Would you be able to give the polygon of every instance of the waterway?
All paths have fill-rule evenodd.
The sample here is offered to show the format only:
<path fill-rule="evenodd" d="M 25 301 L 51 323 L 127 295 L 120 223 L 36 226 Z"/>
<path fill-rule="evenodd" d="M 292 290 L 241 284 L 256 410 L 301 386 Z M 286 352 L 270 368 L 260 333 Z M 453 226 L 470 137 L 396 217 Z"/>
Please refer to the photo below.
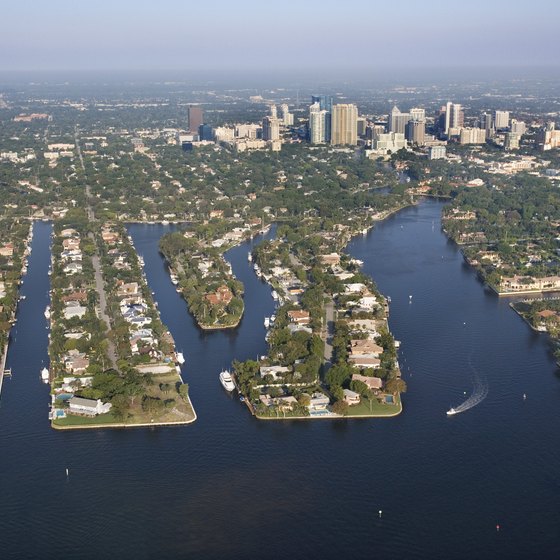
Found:
<path fill-rule="evenodd" d="M 274 309 L 269 287 L 255 277 L 247 260 L 247 243 L 227 252 L 235 273 L 245 284 L 246 313 L 237 331 L 201 333 L 171 283 L 157 248 L 158 238 L 173 226 L 131 225 L 135 246 L 145 259 L 147 276 L 163 318 L 187 360 L 182 369 L 199 419 L 187 427 L 61 433 L 51 430 L 47 420 L 48 388 L 40 382 L 39 372 L 46 355 L 46 324 L 42 314 L 47 301 L 49 225 L 37 223 L 25 292 L 7 361 L 15 376 L 5 382 L 0 410 L 0 558 L 90 558 L 109 556 L 126 559 L 289 557 L 294 558 L 557 558 L 560 553 L 557 473 L 560 469 L 560 452 L 558 448 L 560 383 L 544 337 L 532 332 L 504 301 L 487 292 L 440 230 L 441 202 L 428 201 L 400 212 L 350 244 L 350 253 L 365 261 L 364 268 L 392 300 L 390 326 L 401 345 L 400 361 L 410 390 L 404 397 L 404 413 L 395 419 L 288 422 L 265 422 L 254 419 L 240 402 L 222 389 L 217 376 L 234 358 L 244 359 L 265 353 L 263 319 Z M 473 388 L 474 372 L 488 384 L 488 398 L 464 413 L 448 419 L 446 409 L 463 401 Z"/>

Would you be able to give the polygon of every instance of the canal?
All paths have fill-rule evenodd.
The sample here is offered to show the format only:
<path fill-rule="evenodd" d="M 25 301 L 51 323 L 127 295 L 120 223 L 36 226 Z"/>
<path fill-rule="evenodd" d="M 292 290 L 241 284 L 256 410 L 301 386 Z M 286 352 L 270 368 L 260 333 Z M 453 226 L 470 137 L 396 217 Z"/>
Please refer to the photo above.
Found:
<path fill-rule="evenodd" d="M 487 292 L 440 229 L 441 202 L 428 201 L 400 212 L 348 246 L 352 255 L 364 261 L 364 269 L 392 299 L 390 327 L 401 343 L 400 360 L 408 386 L 402 415 L 393 419 L 290 422 L 264 422 L 253 419 L 243 404 L 222 389 L 217 374 L 234 359 L 249 359 L 265 352 L 263 320 L 274 309 L 269 287 L 256 278 L 247 259 L 250 242 L 227 253 L 237 277 L 245 283 L 246 313 L 238 330 L 205 334 L 197 328 L 171 282 L 158 250 L 158 239 L 173 226 L 132 225 L 129 229 L 138 252 L 144 256 L 147 277 L 162 314 L 186 360 L 182 371 L 198 415 L 198 422 L 186 427 L 57 433 L 47 425 L 48 390 L 38 377 L 46 356 L 47 332 L 43 312 L 48 297 L 49 225 L 37 223 L 28 275 L 7 362 L 15 377 L 5 383 L 0 411 L 0 558 L 54 558 L 64 554 L 86 559 L 111 555 L 125 559 L 288 557 L 293 558 L 503 558 L 557 557 L 560 551 L 557 475 L 560 465 L 558 445 L 560 385 L 545 337 L 533 333 L 503 301 Z M 448 419 L 445 410 L 462 402 L 472 391 L 476 379 L 487 385 L 488 397 L 464 413 Z"/>

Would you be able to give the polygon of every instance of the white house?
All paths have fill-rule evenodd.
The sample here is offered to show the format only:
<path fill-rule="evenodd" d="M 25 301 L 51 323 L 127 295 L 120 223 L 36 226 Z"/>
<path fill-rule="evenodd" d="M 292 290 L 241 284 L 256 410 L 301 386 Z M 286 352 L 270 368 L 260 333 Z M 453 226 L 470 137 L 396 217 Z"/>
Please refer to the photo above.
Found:
<path fill-rule="evenodd" d="M 94 416 L 109 412 L 112 406 L 112 403 L 104 403 L 99 399 L 95 400 L 78 397 L 73 397 L 68 401 L 69 405 L 69 412 L 72 413 L 81 415 Z"/>

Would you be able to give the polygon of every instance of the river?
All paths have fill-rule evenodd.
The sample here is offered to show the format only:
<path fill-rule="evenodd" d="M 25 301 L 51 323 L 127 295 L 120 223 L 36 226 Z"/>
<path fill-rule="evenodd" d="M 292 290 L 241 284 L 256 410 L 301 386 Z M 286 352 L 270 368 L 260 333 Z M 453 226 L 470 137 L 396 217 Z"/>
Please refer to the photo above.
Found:
<path fill-rule="evenodd" d="M 8 360 L 15 377 L 5 383 L 0 410 L 0 558 L 56 558 L 62 554 L 85 559 L 111 556 L 126 559 L 289 557 L 294 558 L 557 558 L 560 551 L 557 474 L 560 468 L 558 445 L 560 385 L 545 337 L 532 332 L 507 305 L 485 289 L 440 230 L 441 202 L 427 201 L 398 213 L 349 245 L 349 252 L 364 261 L 364 269 L 392 299 L 390 327 L 401 344 L 400 361 L 409 387 L 402 416 L 392 419 L 290 422 L 257 422 L 240 402 L 222 389 L 216 375 L 235 358 L 245 359 L 265 352 L 263 318 L 274 309 L 269 287 L 255 277 L 247 260 L 248 243 L 227 253 L 236 275 L 245 283 L 246 313 L 237 331 L 202 333 L 195 325 L 171 283 L 157 248 L 158 238 L 173 226 L 134 225 L 129 228 L 138 252 L 145 257 L 147 277 L 163 318 L 187 358 L 183 370 L 199 420 L 186 427 L 61 433 L 50 430 L 47 419 L 48 388 L 39 381 L 40 364 L 46 359 L 46 329 L 42 312 L 47 302 L 49 225 L 37 223 L 28 275 Z M 445 410 L 463 401 L 472 390 L 475 373 L 488 384 L 488 396 L 478 406 L 449 419 Z"/>

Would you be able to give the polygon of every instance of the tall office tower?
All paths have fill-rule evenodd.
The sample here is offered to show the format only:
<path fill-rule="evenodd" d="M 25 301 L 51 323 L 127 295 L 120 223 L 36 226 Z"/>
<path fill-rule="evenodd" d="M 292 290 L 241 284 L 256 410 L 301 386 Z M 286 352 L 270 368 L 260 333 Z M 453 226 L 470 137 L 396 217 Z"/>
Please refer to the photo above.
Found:
<path fill-rule="evenodd" d="M 331 121 L 331 145 L 357 145 L 357 126 L 358 110 L 356 105 L 352 104 L 336 104 L 332 106 Z"/>
<path fill-rule="evenodd" d="M 366 131 L 367 121 L 365 117 L 358 117 L 357 122 L 357 133 L 358 137 L 361 137 L 365 135 Z"/>
<path fill-rule="evenodd" d="M 203 141 L 212 141 L 214 135 L 213 130 L 211 126 L 206 124 L 202 124 L 201 126 L 200 124 L 198 131 L 199 139 Z"/>
<path fill-rule="evenodd" d="M 289 109 L 288 104 L 282 104 L 281 107 L 282 117 L 282 121 L 285 126 L 292 126 L 294 123 L 294 116 L 293 114 L 289 112 Z"/>
<path fill-rule="evenodd" d="M 312 95 L 311 100 L 312 104 L 319 103 L 320 107 L 320 110 L 325 110 L 331 112 L 333 103 L 332 102 L 332 96 L 322 95 Z"/>
<path fill-rule="evenodd" d="M 277 118 L 277 108 L 275 104 L 271 104 L 270 107 L 270 116 L 275 119 Z"/>
<path fill-rule="evenodd" d="M 417 121 L 421 121 L 425 122 L 426 119 L 425 114 L 425 109 L 421 108 L 412 108 L 409 113 L 410 115 L 410 120 Z"/>
<path fill-rule="evenodd" d="M 388 129 L 389 132 L 393 132 L 401 134 L 405 134 L 406 126 L 411 117 L 409 113 L 403 113 L 397 108 L 399 107 L 394 106 L 389 114 Z"/>
<path fill-rule="evenodd" d="M 407 140 L 411 143 L 420 146 L 424 145 L 425 141 L 425 122 L 423 121 L 410 120 L 407 125 L 406 136 Z"/>
<path fill-rule="evenodd" d="M 320 110 L 320 103 L 315 103 L 310 107 L 309 120 L 309 139 L 312 144 L 319 144 L 327 142 L 327 120 L 329 120 L 330 114 L 325 110 Z"/>
<path fill-rule="evenodd" d="M 510 128 L 511 132 L 520 136 L 526 133 L 526 125 L 523 121 L 519 121 L 515 119 L 511 119 Z"/>
<path fill-rule="evenodd" d="M 491 113 L 486 112 L 481 114 L 480 119 L 480 128 L 483 128 L 485 131 L 487 139 L 493 138 L 495 134 L 495 130 L 493 124 L 493 118 Z"/>
<path fill-rule="evenodd" d="M 188 131 L 197 134 L 199 128 L 203 123 L 203 111 L 200 106 L 196 106 L 190 105 L 188 108 Z"/>
<path fill-rule="evenodd" d="M 270 141 L 280 140 L 280 128 L 278 119 L 274 117 L 268 116 L 263 118 L 262 125 L 262 132 L 263 140 Z"/>
<path fill-rule="evenodd" d="M 508 128 L 509 124 L 509 111 L 500 111 L 496 110 L 494 113 L 494 125 L 497 130 Z"/>

